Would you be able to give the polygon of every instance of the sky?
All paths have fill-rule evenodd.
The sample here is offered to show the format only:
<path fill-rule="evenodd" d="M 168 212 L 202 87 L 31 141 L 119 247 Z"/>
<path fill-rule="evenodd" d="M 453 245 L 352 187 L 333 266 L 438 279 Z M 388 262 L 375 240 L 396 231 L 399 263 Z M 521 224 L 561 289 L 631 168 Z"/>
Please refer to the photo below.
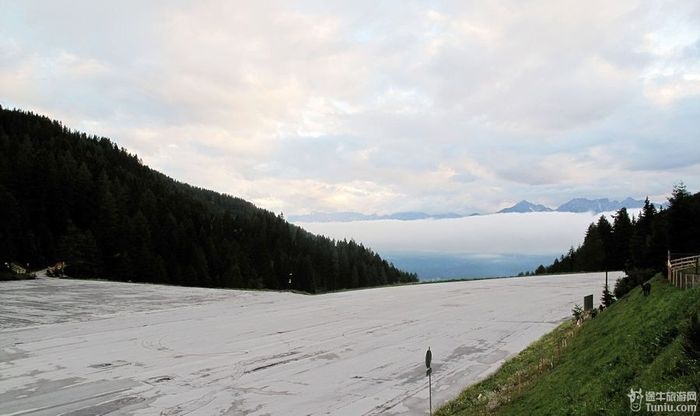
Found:
<path fill-rule="evenodd" d="M 492 212 L 524 199 L 554 207 L 574 197 L 621 199 L 629 196 L 662 202 L 680 180 L 694 193 L 700 188 L 700 1 L 686 1 L 418 1 L 121 1 L 117 2 L 0 0 L 0 106 L 35 111 L 61 120 L 70 128 L 109 138 L 141 157 L 144 163 L 176 179 L 247 199 L 262 207 L 289 215 L 341 211 L 385 214 L 399 211 L 448 212 Z"/>

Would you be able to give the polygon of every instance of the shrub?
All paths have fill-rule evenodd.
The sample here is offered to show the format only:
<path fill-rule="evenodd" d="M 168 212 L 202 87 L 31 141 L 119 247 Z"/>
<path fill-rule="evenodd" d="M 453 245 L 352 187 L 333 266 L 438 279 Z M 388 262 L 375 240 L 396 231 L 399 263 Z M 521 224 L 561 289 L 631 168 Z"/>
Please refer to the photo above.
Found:
<path fill-rule="evenodd" d="M 601 298 L 603 306 L 607 308 L 608 307 L 614 303 L 615 299 L 607 284 L 605 284 L 604 287 L 602 294 L 602 298 Z"/>
<path fill-rule="evenodd" d="M 573 316 L 575 321 L 578 321 L 582 319 L 583 315 L 583 310 L 581 306 L 577 304 L 573 307 L 572 312 Z"/>

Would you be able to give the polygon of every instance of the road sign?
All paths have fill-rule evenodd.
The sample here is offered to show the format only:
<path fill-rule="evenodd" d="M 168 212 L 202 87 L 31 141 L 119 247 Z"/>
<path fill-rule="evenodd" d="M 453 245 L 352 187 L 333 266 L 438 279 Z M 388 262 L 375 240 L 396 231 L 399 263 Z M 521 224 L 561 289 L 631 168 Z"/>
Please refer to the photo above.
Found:
<path fill-rule="evenodd" d="M 432 415 L 432 391 L 431 380 L 432 370 L 431 365 L 432 357 L 432 353 L 429 346 L 429 348 L 426 352 L 425 359 L 425 364 L 427 369 L 426 374 L 429 378 L 429 415 Z"/>

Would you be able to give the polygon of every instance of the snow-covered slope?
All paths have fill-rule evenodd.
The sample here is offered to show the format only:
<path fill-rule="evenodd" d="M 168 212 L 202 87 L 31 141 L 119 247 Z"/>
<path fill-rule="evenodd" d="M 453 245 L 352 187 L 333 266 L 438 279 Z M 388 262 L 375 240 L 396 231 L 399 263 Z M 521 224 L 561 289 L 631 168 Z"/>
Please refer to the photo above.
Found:
<path fill-rule="evenodd" d="M 382 288 L 314 296 L 285 293 L 205 289 L 95 281 L 45 279 L 0 283 L 0 414 L 53 415 L 74 412 L 78 414 L 105 414 L 119 409 L 119 414 L 148 415 L 324 415 L 421 415 L 427 413 L 427 384 L 423 359 L 429 345 L 433 353 L 433 406 L 457 394 L 462 387 L 484 376 L 568 316 L 573 303 L 581 303 L 585 294 L 599 295 L 604 280 L 601 273 L 563 276 L 519 278 Z"/>

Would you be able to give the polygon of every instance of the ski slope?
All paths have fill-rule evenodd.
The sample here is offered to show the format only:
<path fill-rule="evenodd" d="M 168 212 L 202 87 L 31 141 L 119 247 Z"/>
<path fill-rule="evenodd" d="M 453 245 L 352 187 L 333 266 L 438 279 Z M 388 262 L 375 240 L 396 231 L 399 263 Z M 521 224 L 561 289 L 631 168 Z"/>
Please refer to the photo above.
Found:
<path fill-rule="evenodd" d="M 114 414 L 132 415 L 425 415 L 428 408 L 427 382 L 423 357 L 429 345 L 433 353 L 433 408 L 457 394 L 463 387 L 480 379 L 569 316 L 574 303 L 582 304 L 584 295 L 591 294 L 598 300 L 605 275 L 596 274 L 499 279 L 381 288 L 311 296 L 289 293 L 207 289 L 95 281 L 44 279 L 0 283 L 0 415 Z M 610 274 L 611 283 L 620 274 Z"/>

